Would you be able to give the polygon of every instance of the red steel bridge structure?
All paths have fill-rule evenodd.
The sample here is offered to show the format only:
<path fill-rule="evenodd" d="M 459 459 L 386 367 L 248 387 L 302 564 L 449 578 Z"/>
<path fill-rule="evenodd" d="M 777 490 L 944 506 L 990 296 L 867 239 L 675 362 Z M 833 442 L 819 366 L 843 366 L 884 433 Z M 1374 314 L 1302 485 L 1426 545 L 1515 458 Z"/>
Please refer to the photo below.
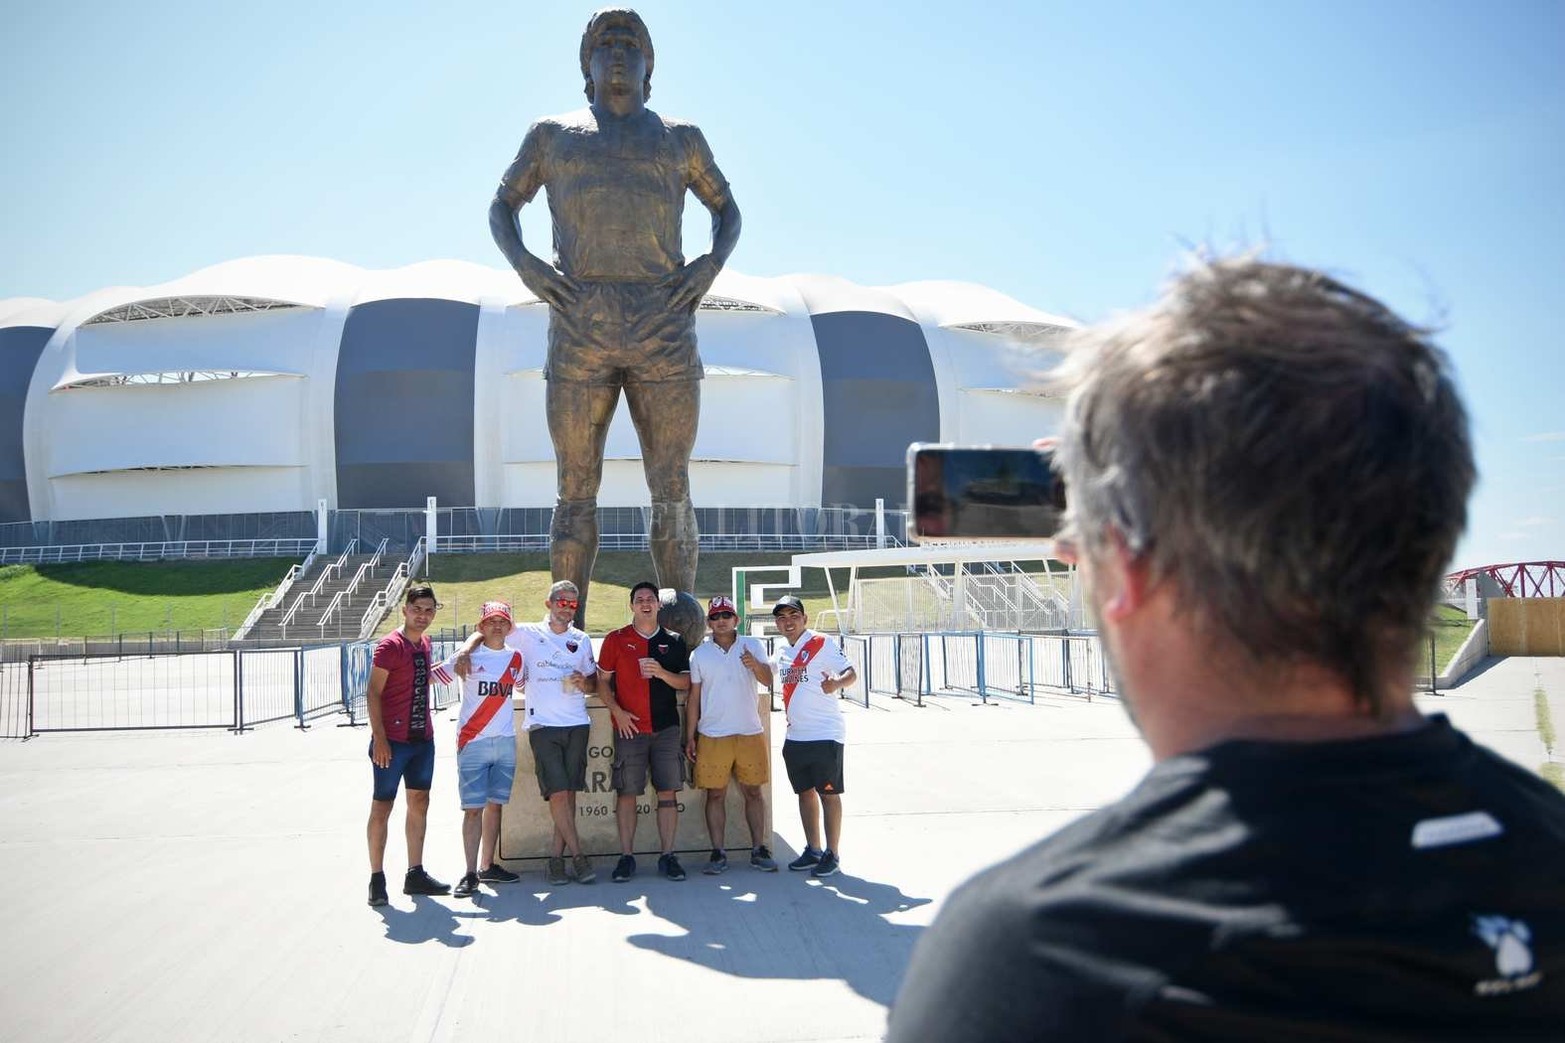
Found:
<path fill-rule="evenodd" d="M 1565 597 L 1565 561 L 1539 561 L 1532 562 L 1490 565 L 1467 569 L 1447 575 L 1444 582 L 1445 592 L 1449 598 L 1460 595 L 1468 579 L 1487 576 L 1498 585 L 1506 597 L 1521 598 L 1542 598 Z"/>

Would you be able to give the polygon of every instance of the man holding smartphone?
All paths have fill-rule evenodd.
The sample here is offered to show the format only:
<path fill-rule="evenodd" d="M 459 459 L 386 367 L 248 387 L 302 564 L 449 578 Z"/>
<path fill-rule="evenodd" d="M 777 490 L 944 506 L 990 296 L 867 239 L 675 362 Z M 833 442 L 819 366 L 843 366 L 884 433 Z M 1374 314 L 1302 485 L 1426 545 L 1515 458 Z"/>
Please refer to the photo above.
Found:
<path fill-rule="evenodd" d="M 1130 794 L 972 880 L 953 895 L 918 945 L 890 1018 L 888 1041 L 1215 1040 L 1558 1040 L 1565 1020 L 1565 796 L 1531 773 L 1476 745 L 1441 715 L 1425 717 L 1412 700 L 1414 659 L 1464 520 L 1475 471 L 1465 413 L 1440 349 L 1382 304 L 1319 272 L 1245 258 L 1198 264 L 1151 309 L 1075 336 L 1067 351 L 1068 404 L 1055 455 L 1070 501 L 1058 551 L 1073 558 L 1123 699 L 1152 753 L 1155 767 Z"/>

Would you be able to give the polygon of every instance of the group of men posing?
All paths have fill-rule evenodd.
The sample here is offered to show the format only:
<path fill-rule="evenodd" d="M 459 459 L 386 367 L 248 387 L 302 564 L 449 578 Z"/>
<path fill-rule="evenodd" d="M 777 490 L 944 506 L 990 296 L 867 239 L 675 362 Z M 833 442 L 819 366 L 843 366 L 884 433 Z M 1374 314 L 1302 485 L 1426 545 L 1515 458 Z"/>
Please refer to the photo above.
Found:
<path fill-rule="evenodd" d="M 611 879 L 625 883 L 636 873 L 637 801 L 650 781 L 657 796 L 658 874 L 674 881 L 687 878 L 674 847 L 686 758 L 694 764 L 693 784 L 706 792 L 705 817 L 713 848 L 702 873 L 715 876 L 728 869 L 726 796 L 731 777 L 740 785 L 751 840 L 750 865 L 764 873 L 778 870 L 765 829 L 764 785 L 770 780 L 771 753 L 760 716 L 758 686 L 781 685 L 788 725 L 782 754 L 798 800 L 807 846 L 788 868 L 822 878 L 838 872 L 845 729 L 837 694 L 857 679 L 853 667 L 836 643 L 809 630 L 805 607 L 797 597 L 782 597 L 773 608 L 773 620 L 785 643 L 770 659 L 759 639 L 739 634 L 736 607 L 730 597 L 714 596 L 708 606 L 709 637 L 694 649 L 659 623 L 660 591 L 648 581 L 630 590 L 631 623 L 605 636 L 595 660 L 589 637 L 573 624 L 579 605 L 579 588 L 567 579 L 551 586 L 542 621 L 516 625 L 509 605 L 498 600 L 483 604 L 477 632 L 455 654 L 436 664 L 426 632 L 439 606 L 429 585 L 410 586 L 402 608 L 404 623 L 375 647 L 367 697 L 374 785 L 368 832 L 370 863 L 369 905 L 388 902 L 383 863 L 389 819 L 399 785 L 407 789 L 405 894 L 472 896 L 482 884 L 510 883 L 519 877 L 495 861 L 501 809 L 510 799 L 516 764 L 514 695 L 525 690 L 524 722 L 541 796 L 548 804 L 553 825 L 546 875 L 550 884 L 593 883 L 597 874 L 576 830 L 577 793 L 587 790 L 588 698 L 596 694 L 608 710 L 615 735 L 612 780 L 620 851 Z M 431 682 L 462 683 L 457 753 L 466 871 L 453 890 L 423 869 L 422 853 L 435 759 L 430 691 Z M 682 724 L 678 692 L 688 693 Z"/>

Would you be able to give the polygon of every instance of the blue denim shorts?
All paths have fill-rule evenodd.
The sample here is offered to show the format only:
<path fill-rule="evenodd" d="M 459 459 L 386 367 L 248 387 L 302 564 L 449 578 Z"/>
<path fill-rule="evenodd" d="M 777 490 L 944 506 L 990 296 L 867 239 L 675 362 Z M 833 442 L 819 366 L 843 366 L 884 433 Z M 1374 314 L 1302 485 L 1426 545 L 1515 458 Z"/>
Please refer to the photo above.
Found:
<path fill-rule="evenodd" d="M 490 803 L 502 805 L 508 803 L 512 788 L 516 765 L 516 739 L 514 735 L 482 737 L 472 740 L 458 752 L 459 791 L 462 809 L 479 809 Z"/>
<path fill-rule="evenodd" d="M 394 801 L 399 784 L 405 781 L 407 790 L 429 790 L 432 785 L 435 762 L 435 744 L 432 740 L 421 742 L 402 742 L 390 740 L 391 760 L 387 768 L 381 768 L 372 764 L 374 779 L 373 799 L 379 801 Z M 373 756 L 373 738 L 368 752 Z"/>

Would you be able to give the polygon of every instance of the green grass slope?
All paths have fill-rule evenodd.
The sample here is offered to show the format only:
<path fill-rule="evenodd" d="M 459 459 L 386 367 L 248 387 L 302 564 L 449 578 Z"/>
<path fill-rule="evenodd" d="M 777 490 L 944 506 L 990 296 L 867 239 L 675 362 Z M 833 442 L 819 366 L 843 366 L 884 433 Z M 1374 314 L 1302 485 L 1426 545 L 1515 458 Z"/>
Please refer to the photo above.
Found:
<path fill-rule="evenodd" d="M 90 562 L 73 564 L 0 566 L 0 637 L 100 636 L 120 632 L 191 630 L 239 626 L 262 594 L 275 588 L 295 560 L 280 558 L 164 562 Z"/>

